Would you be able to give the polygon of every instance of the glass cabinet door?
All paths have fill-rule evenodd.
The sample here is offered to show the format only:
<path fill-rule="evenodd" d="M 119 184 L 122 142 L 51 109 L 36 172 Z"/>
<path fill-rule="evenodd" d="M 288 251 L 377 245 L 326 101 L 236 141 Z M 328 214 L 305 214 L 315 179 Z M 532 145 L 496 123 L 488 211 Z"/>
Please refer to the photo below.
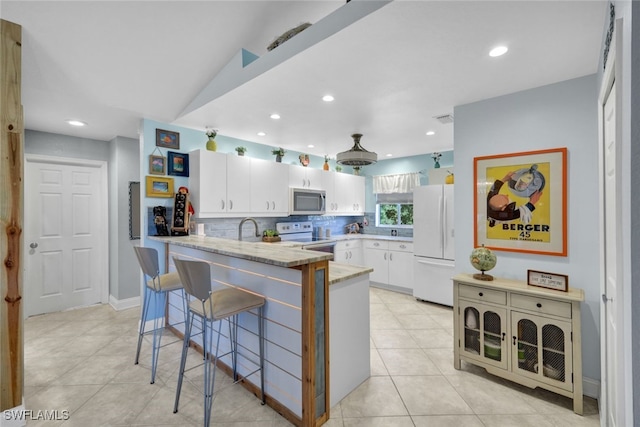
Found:
<path fill-rule="evenodd" d="M 513 371 L 568 390 L 573 389 L 571 374 L 572 370 L 571 363 L 572 359 L 571 348 L 571 331 L 569 322 L 555 320 L 517 312 L 512 312 L 512 330 L 514 334 L 512 338 L 513 351 L 512 360 Z"/>
<path fill-rule="evenodd" d="M 465 356 L 473 358 L 506 369 L 507 365 L 506 324 L 506 309 L 469 302 L 460 301 L 460 320 L 461 334 L 460 353 Z"/>

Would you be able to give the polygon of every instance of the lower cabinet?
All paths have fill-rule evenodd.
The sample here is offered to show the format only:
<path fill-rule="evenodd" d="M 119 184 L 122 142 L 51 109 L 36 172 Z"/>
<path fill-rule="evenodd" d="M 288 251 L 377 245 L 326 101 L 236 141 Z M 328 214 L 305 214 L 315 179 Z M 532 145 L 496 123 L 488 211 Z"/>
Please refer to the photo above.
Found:
<path fill-rule="evenodd" d="M 351 265 L 365 265 L 364 260 L 362 246 L 362 241 L 355 239 L 353 240 L 338 241 L 335 246 L 334 251 L 334 261 Z"/>
<path fill-rule="evenodd" d="M 364 265 L 375 269 L 370 275 L 370 281 L 379 283 L 385 285 L 389 285 L 395 288 L 402 288 L 409 291 L 413 290 L 413 243 L 407 242 L 376 240 L 363 240 L 364 261 Z"/>
<path fill-rule="evenodd" d="M 472 275 L 461 274 L 453 277 L 454 319 L 454 368 L 461 369 L 461 360 L 483 367 L 491 373 L 532 388 L 540 387 L 574 399 L 574 412 L 583 413 L 583 401 L 580 323 L 580 304 L 584 299 L 584 291 L 575 288 L 562 292 L 527 286 L 525 282 L 506 280 L 482 281 L 474 279 Z"/>

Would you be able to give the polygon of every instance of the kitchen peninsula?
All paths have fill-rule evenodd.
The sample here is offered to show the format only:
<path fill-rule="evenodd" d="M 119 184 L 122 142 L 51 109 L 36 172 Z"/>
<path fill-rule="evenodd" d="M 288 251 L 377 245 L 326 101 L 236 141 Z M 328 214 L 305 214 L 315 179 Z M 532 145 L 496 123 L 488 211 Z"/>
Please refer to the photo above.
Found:
<path fill-rule="evenodd" d="M 163 243 L 166 270 L 174 270 L 173 258 L 207 261 L 212 267 L 212 287 L 234 286 L 262 295 L 267 301 L 264 311 L 265 321 L 265 390 L 267 403 L 297 426 L 319 426 L 329 418 L 329 409 L 370 376 L 369 318 L 369 268 L 330 262 L 331 254 L 260 242 L 246 242 L 202 236 L 185 236 L 181 237 L 148 237 L 152 240 Z M 257 353 L 257 317 L 251 313 L 240 314 L 239 345 L 242 349 L 238 364 L 240 376 L 253 371 L 254 367 L 241 354 Z M 170 294 L 167 306 L 167 320 L 171 325 L 183 320 L 183 307 L 179 294 Z M 255 394 L 259 394 L 259 374 L 252 374 L 241 383 Z M 220 358 L 224 368 L 231 365 L 230 356 Z M 201 349 L 201 341 L 192 340 L 194 347 Z M 181 335 L 185 329 L 178 325 L 174 330 Z"/>

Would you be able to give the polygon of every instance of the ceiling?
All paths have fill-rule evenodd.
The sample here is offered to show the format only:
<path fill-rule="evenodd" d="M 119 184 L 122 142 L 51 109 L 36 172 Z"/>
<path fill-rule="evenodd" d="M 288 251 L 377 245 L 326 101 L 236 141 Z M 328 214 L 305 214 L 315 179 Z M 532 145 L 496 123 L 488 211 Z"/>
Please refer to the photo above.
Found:
<path fill-rule="evenodd" d="M 340 18 L 351 4 L 343 1 L 54 1 L 1 1 L 1 18 L 22 25 L 22 99 L 27 129 L 108 141 L 117 136 L 137 138 L 141 117 L 198 129 L 215 126 L 220 134 L 285 149 L 332 157 L 352 146 L 351 133 L 363 133 L 361 144 L 384 159 L 387 154 L 399 157 L 453 149 L 453 124 L 441 124 L 434 116 L 453 113 L 453 107 L 597 72 L 608 8 L 607 1 L 392 1 L 293 56 L 187 114 L 181 114 L 242 48 L 267 59 L 296 38 L 269 52 L 266 47 L 282 33 L 307 21 L 319 28 L 328 15 Z M 489 58 L 488 51 L 501 43 L 510 48 L 502 57 Z M 69 118 L 89 123 L 85 128 L 72 128 L 65 122 Z M 326 104 L 320 98 L 329 93 L 336 101 Z M 272 113 L 281 114 L 279 121 L 269 118 Z M 435 135 L 425 136 L 430 129 Z"/>

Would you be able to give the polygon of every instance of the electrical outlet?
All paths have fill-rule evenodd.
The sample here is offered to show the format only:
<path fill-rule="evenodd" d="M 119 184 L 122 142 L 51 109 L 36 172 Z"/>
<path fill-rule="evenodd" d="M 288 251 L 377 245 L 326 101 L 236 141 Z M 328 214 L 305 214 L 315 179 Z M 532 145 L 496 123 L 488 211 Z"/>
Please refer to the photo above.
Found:
<path fill-rule="evenodd" d="M 398 233 L 396 229 L 392 229 L 391 232 L 391 236 L 397 236 L 398 234 Z"/>

